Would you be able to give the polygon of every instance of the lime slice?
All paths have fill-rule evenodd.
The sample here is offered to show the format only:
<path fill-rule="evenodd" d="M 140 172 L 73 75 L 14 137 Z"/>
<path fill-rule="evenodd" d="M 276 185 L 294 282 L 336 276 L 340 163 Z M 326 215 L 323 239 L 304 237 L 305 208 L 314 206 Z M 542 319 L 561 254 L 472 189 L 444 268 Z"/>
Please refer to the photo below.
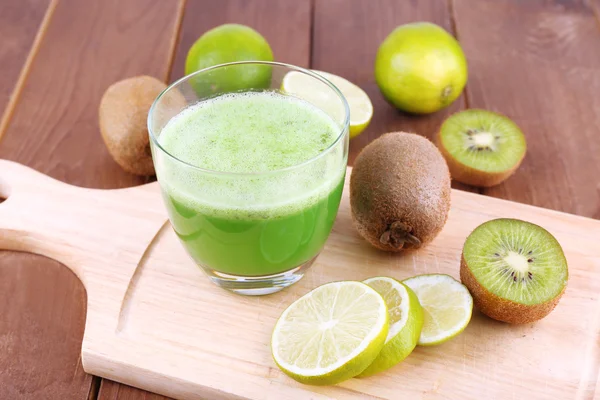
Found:
<path fill-rule="evenodd" d="M 394 366 L 406 358 L 415 348 L 419 339 L 423 323 L 423 311 L 415 293 L 405 285 L 392 278 L 386 277 L 375 277 L 363 281 L 381 294 L 387 305 L 390 325 L 385 344 L 375 361 L 364 371 L 359 375 L 363 377 L 370 376 Z"/>
<path fill-rule="evenodd" d="M 473 306 L 473 300 L 467 288 L 450 276 L 441 274 L 419 275 L 402 281 L 415 292 L 424 311 L 424 323 L 418 344 L 424 346 L 440 344 L 456 336 L 466 328 L 471 318 Z"/>
<path fill-rule="evenodd" d="M 355 376 L 367 368 L 378 355 L 384 344 L 388 331 L 388 312 L 384 300 L 374 289 L 360 282 L 345 281 L 326 284 L 315 289 L 296 301 L 285 310 L 275 325 L 271 342 L 273 358 L 278 366 L 288 375 L 299 382 L 316 385 L 330 385 L 338 383 Z"/>
<path fill-rule="evenodd" d="M 341 119 L 344 110 L 341 107 L 340 102 L 336 101 L 334 93 L 328 89 L 324 84 L 305 74 L 293 71 L 285 75 L 282 84 L 282 90 L 286 93 L 291 94 L 306 100 L 328 112 L 337 122 Z M 337 87 L 347 100 L 350 110 L 350 138 L 354 137 L 360 134 L 369 124 L 373 115 L 373 107 L 369 97 L 361 88 L 345 79 L 336 75 L 320 71 L 314 70 L 313 72 L 318 73 Z"/>

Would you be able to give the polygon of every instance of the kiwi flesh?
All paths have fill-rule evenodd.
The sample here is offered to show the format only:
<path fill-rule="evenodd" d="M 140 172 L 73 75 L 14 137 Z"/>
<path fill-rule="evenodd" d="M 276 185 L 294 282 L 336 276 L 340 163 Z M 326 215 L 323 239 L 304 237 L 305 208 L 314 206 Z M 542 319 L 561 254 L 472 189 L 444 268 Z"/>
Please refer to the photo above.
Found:
<path fill-rule="evenodd" d="M 350 202 L 353 219 L 359 234 L 374 246 L 382 250 L 397 252 L 406 249 L 416 249 L 432 241 L 445 225 L 450 207 L 451 188 L 448 168 L 438 149 L 427 139 L 415 134 L 400 132 L 391 132 L 383 135 L 365 147 L 357 157 L 352 172 L 350 182 Z"/>
<path fill-rule="evenodd" d="M 517 125 L 507 117 L 494 112 L 478 109 L 469 109 L 452 115 L 444 121 L 436 138 L 436 142 L 448 164 L 452 178 L 463 183 L 480 187 L 488 187 L 497 185 L 505 180 L 514 173 L 521 163 L 526 153 L 526 142 L 525 137 Z"/>
<path fill-rule="evenodd" d="M 542 227 L 528 222 L 515 219 L 496 219 L 484 223 L 476 228 L 467 238 L 462 253 L 460 273 L 461 280 L 472 294 L 475 306 L 483 313 L 492 318 L 500 321 L 517 324 L 529 323 L 545 317 L 555 308 L 566 288 L 568 279 L 568 265 L 561 246 L 554 236 Z"/>
<path fill-rule="evenodd" d="M 101 134 L 109 152 L 115 161 L 125 170 L 133 174 L 146 176 L 154 174 L 154 170 L 147 127 L 147 118 L 149 109 L 156 98 L 166 87 L 165 83 L 155 78 L 148 76 L 137 76 L 116 82 L 107 89 L 101 100 L 99 110 L 99 122 Z"/>

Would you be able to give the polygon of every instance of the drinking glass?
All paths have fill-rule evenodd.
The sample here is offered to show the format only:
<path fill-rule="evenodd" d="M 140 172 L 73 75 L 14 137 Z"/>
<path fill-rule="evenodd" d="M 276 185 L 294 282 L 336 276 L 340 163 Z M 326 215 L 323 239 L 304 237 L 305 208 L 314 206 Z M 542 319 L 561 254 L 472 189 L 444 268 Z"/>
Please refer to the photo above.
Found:
<path fill-rule="evenodd" d="M 248 61 L 219 65 L 201 70 L 185 77 L 172 84 L 159 95 L 150 109 L 148 120 L 151 148 L 157 177 L 172 226 L 188 254 L 216 285 L 240 294 L 257 295 L 273 293 L 298 281 L 315 260 L 325 245 L 338 210 L 344 184 L 348 153 L 349 109 L 346 100 L 338 89 L 326 79 L 311 71 L 284 63 Z M 170 120 L 190 106 L 230 93 L 259 92 L 276 92 L 284 96 L 300 97 L 328 115 L 337 128 L 335 140 L 316 155 L 297 164 L 276 170 L 232 172 L 210 170 L 187 162 L 168 152 L 161 143 L 161 133 Z M 310 81 L 311 91 L 300 93 L 282 89 L 283 79 L 290 74 L 301 74 L 303 79 Z"/>

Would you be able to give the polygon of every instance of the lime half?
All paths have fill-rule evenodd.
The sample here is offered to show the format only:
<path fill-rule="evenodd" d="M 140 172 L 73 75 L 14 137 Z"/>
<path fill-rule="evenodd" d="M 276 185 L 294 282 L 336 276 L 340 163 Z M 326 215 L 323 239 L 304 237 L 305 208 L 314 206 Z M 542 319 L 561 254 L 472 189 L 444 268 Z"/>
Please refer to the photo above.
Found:
<path fill-rule="evenodd" d="M 384 300 L 376 291 L 367 285 L 359 282 L 346 281 L 326 284 L 315 289 L 291 304 L 281 315 L 274 328 L 271 344 L 274 361 L 286 374 L 299 382 L 316 385 L 332 385 L 356 376 L 369 366 L 379 353 L 383 346 L 388 333 L 388 311 Z"/>
<path fill-rule="evenodd" d="M 337 121 L 341 120 L 344 111 L 339 101 L 335 97 L 335 93 L 328 89 L 326 85 L 310 76 L 300 72 L 292 71 L 285 75 L 282 84 L 282 89 L 285 93 L 294 95 L 307 101 L 324 110 Z M 373 115 L 373 107 L 369 97 L 360 87 L 341 77 L 325 72 L 314 70 L 314 72 L 322 76 L 336 86 L 347 100 L 350 110 L 350 138 L 354 137 L 358 135 L 367 127 L 371 120 Z"/>
<path fill-rule="evenodd" d="M 385 344 L 375 361 L 364 371 L 359 375 L 363 377 L 370 376 L 394 366 L 406 358 L 415 348 L 419 339 L 423 323 L 423 311 L 417 297 L 413 291 L 405 285 L 392 278 L 386 277 L 376 277 L 363 281 L 381 294 L 385 301 L 388 309 L 390 326 Z"/>
<path fill-rule="evenodd" d="M 440 344 L 447 341 L 461 333 L 467 326 L 471 318 L 473 306 L 473 300 L 467 288 L 449 275 L 437 274 L 416 276 L 402 281 L 415 292 L 424 311 L 424 323 L 418 344 L 424 346 Z"/>

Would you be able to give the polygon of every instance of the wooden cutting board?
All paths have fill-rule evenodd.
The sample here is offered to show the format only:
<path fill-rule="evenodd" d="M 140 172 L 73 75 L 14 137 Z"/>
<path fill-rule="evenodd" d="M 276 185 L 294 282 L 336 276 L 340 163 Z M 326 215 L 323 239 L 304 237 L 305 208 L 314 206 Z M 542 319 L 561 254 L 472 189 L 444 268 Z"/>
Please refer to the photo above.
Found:
<path fill-rule="evenodd" d="M 389 254 L 375 250 L 359 237 L 352 225 L 346 188 L 335 226 L 322 254 L 300 282 L 277 294 L 261 297 L 243 297 L 215 287 L 186 255 L 169 224 L 156 183 L 124 190 L 98 190 L 77 188 L 52 179 L 16 163 L 0 160 L 0 197 L 8 199 L 0 204 L 0 248 L 44 254 L 65 264 L 81 279 L 87 291 L 87 317 L 82 349 L 83 366 L 87 372 L 180 399 L 366 399 L 448 399 L 485 397 L 492 399 L 600 399 L 599 381 L 600 347 L 600 221 L 589 219 L 454 190 L 449 222 L 433 243 L 419 251 L 405 254 Z M 368 379 L 352 379 L 334 387 L 315 387 L 298 384 L 279 371 L 271 357 L 269 343 L 273 324 L 287 305 L 316 286 L 334 280 L 360 280 L 381 274 L 403 279 L 421 273 L 446 273 L 458 278 L 460 254 L 464 239 L 479 224 L 495 217 L 514 217 L 537 223 L 555 235 L 564 248 L 569 263 L 570 277 L 568 289 L 553 314 L 535 324 L 512 326 L 491 320 L 476 312 L 464 333 L 442 346 L 416 349 L 407 360 L 386 372 Z"/>

